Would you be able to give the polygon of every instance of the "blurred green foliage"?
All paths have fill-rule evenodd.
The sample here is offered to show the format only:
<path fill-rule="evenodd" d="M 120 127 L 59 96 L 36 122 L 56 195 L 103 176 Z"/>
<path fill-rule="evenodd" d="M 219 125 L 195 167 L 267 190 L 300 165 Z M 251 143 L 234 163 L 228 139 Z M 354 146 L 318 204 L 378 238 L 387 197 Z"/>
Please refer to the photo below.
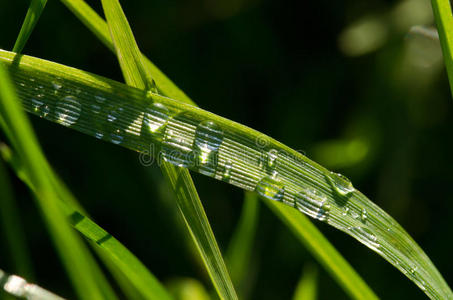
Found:
<path fill-rule="evenodd" d="M 412 26 L 433 26 L 430 4 L 428 0 L 315 2 L 256 0 L 189 0 L 121 1 L 142 51 L 203 108 L 266 133 L 293 148 L 299 149 L 318 162 L 347 175 L 360 190 L 399 221 L 430 257 L 449 283 L 453 277 L 452 243 L 448 237 L 453 228 L 453 198 L 450 188 L 453 177 L 453 144 L 450 131 L 453 124 L 453 107 L 437 39 L 411 30 Z M 142 167 L 137 154 L 32 117 L 34 126 L 48 159 L 93 218 L 122 242 L 162 280 L 175 288 L 178 278 L 193 278 L 210 288 L 209 280 L 185 233 L 170 190 L 165 184 L 157 166 Z M 121 73 L 115 57 L 58 1 L 50 1 L 22 53 L 58 62 L 122 81 Z M 252 286 L 251 299 L 291 299 L 304 264 L 313 260 L 292 234 L 272 213 L 263 208 L 260 212 L 253 255 L 252 273 L 247 278 Z M 16 199 L 38 282 L 60 295 L 72 298 L 71 290 L 42 221 L 26 188 L 11 174 Z M 350 238 L 322 224 L 317 223 L 329 239 L 344 255 L 379 296 L 386 299 L 424 299 L 424 295 L 393 267 Z M 225 252 L 241 212 L 243 192 L 194 173 L 194 179 L 220 247 Z M 9 1 L 0 12 L 0 48 L 11 50 L 28 7 L 27 1 Z M 326 272 L 319 267 L 318 294 L 320 299 L 341 299 L 347 297 Z M 0 266 L 11 272 L 18 272 L 3 241 L 0 246 Z M 188 285 L 198 288 L 198 283 L 179 280 L 178 290 Z M 87 1 L 100 11 L 100 1 Z M 1 240 L 7 239 L 0 230 Z"/>

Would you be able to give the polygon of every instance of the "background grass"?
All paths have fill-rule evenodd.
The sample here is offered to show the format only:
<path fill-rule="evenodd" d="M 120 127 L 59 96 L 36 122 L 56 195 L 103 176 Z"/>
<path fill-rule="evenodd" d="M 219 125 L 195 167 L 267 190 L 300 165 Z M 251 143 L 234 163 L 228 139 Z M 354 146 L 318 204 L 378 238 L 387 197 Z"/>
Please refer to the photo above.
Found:
<path fill-rule="evenodd" d="M 407 37 L 408 26 L 432 22 L 419 16 L 424 1 L 333 4 L 323 0 L 314 7 L 266 1 L 247 3 L 237 9 L 228 5 L 213 8 L 208 2 L 152 1 L 150 2 L 122 3 L 142 50 L 202 107 L 267 133 L 292 147 L 306 150 L 308 155 L 322 164 L 347 174 L 358 188 L 398 220 L 419 243 L 447 279 L 452 277 L 453 266 L 449 258 L 452 247 L 445 238 L 451 230 L 452 198 L 447 185 L 453 179 L 448 167 L 452 165 L 452 142 L 448 139 L 452 121 L 452 111 L 446 77 L 439 64 L 426 62 L 432 55 L 429 46 L 413 49 L 414 38 Z M 190 246 L 175 225 L 181 221 L 166 218 L 173 210 L 159 195 L 172 197 L 161 180 L 157 167 L 144 168 L 139 163 L 137 155 L 33 118 L 41 142 L 52 164 L 91 213 L 144 261 L 159 278 L 169 279 L 176 274 L 207 280 L 198 261 L 190 253 Z M 49 3 L 24 52 L 121 80 L 121 74 L 113 56 L 59 3 Z M 267 209 L 261 209 L 254 258 L 255 282 L 253 293 L 255 298 L 290 297 L 293 292 L 304 264 L 312 259 L 291 234 Z M 382 298 L 423 297 L 422 293 L 393 268 L 369 251 L 342 234 L 319 224 L 325 233 Z M 59 268 L 38 215 L 31 209 L 27 193 L 21 184 L 15 182 L 17 196 L 39 278 L 45 278 L 45 286 L 64 295 L 69 286 L 59 274 Z M 221 248 L 225 248 L 239 218 L 242 192 L 198 175 L 193 175 Z M 347 56 L 348 48 L 337 43 L 344 29 L 372 12 L 377 24 L 391 24 L 378 28 L 387 32 L 377 50 L 357 57 Z M 27 8 L 25 3 L 12 3 L 0 13 L 0 25 L 6 29 L 0 40 L 0 48 L 11 49 Z M 337 297 L 343 293 L 321 268 L 318 279 L 320 298 Z M 152 173 L 156 180 L 149 183 L 143 173 Z M 157 199 L 153 201 L 128 201 L 124 199 Z M 150 229 L 146 234 L 136 229 L 142 226 Z M 255 98 L 257 102 L 245 102 L 246 98 Z M 8 266 L 7 259 L 1 265 Z"/>

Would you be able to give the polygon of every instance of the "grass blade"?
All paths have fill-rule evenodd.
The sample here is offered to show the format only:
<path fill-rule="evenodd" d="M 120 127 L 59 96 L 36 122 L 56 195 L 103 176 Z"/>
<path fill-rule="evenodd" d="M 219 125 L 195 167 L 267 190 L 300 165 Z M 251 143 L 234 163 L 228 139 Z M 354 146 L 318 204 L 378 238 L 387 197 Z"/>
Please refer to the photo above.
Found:
<path fill-rule="evenodd" d="M 451 290 L 428 257 L 396 221 L 353 187 L 345 177 L 331 172 L 294 150 L 252 129 L 190 105 L 186 105 L 171 99 L 126 86 L 99 76 L 27 56 L 15 57 L 21 63 L 11 64 L 15 54 L 0 50 L 0 57 L 9 65 L 25 108 L 32 113 L 41 114 L 41 109 L 35 110 L 31 100 L 36 96 L 35 88 L 45 95 L 50 113 L 43 117 L 93 136 L 97 133 L 103 133 L 106 140 L 137 151 L 149 151 L 150 147 L 161 148 L 160 154 L 162 159 L 229 183 L 246 190 L 253 190 L 262 196 L 291 206 L 348 234 L 387 260 L 421 288 L 428 296 L 448 298 L 452 296 Z M 208 130 L 214 138 L 209 145 L 210 155 L 203 148 L 199 139 L 206 137 L 198 132 Z M 101 92 L 105 101 L 100 107 L 102 114 L 90 113 L 90 106 Z M 51 80 L 62 80 L 66 94 L 56 95 Z M 108 114 L 121 108 L 115 125 L 108 121 Z M 124 133 L 120 142 L 113 135 L 120 129 Z M 67 106 L 68 95 L 73 105 L 74 97 L 78 105 Z M 210 124 L 206 129 L 206 120 L 213 122 L 219 127 Z M 76 90 L 84 90 L 77 95 Z"/>
<path fill-rule="evenodd" d="M 295 293 L 292 300 L 314 300 L 317 298 L 318 274 L 317 268 L 313 265 L 307 265 L 304 269 L 303 275 L 297 285 Z"/>
<path fill-rule="evenodd" d="M 442 49 L 444 60 L 446 67 L 450 85 L 451 90 L 453 95 L 453 23 L 451 1 L 447 0 L 431 0 L 434 16 L 438 31 Z"/>
<path fill-rule="evenodd" d="M 47 0 L 32 0 L 31 2 L 25 18 L 19 34 L 16 40 L 15 44 L 13 48 L 13 52 L 20 53 L 24 47 L 30 35 L 38 21 L 41 14 L 46 4 Z"/>
<path fill-rule="evenodd" d="M 214 285 L 221 299 L 237 299 L 236 294 L 210 225 L 188 170 L 176 167 L 170 164 L 164 162 L 161 167 L 165 178 L 170 182 L 177 199 L 177 203 L 186 225 L 199 251 Z M 118 1 L 116 0 L 103 0 L 102 3 L 111 34 L 115 47 L 122 71 L 128 85 L 147 90 L 156 92 L 155 84 L 151 76 L 143 65 L 142 60 L 142 56 L 139 50 L 127 20 Z"/>
<path fill-rule="evenodd" d="M 20 155 L 20 159 L 24 162 L 24 166 L 30 177 L 30 181 L 34 183 L 36 190 L 35 195 L 42 213 L 54 240 L 55 245 L 70 277 L 81 299 L 104 299 L 103 293 L 96 284 L 97 280 L 92 276 L 92 266 L 88 263 L 93 261 L 89 253 L 83 244 L 70 228 L 58 205 L 58 197 L 43 169 L 43 159 L 37 142 L 26 117 L 20 107 L 7 73 L 4 69 L 3 64 L 0 64 L 0 110 L 4 123 L 9 126 L 8 131 L 15 135 L 9 137 Z M 84 277 L 79 275 L 84 273 Z"/>
<path fill-rule="evenodd" d="M 249 271 L 250 263 L 253 251 L 253 244 L 259 217 L 259 200 L 256 193 L 249 192 L 245 192 L 242 210 L 240 218 L 232 237 L 226 254 L 226 260 L 233 282 L 241 292 L 242 298 L 245 298 L 244 295 L 247 288 L 246 284 L 248 283 L 246 279 Z"/>

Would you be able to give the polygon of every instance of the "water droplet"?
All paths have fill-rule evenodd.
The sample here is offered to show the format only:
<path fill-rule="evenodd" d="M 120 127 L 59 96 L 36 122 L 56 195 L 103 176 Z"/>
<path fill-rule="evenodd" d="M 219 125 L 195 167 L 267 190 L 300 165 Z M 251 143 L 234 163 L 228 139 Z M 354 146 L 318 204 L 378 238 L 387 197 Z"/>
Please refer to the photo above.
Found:
<path fill-rule="evenodd" d="M 46 118 L 49 113 L 50 113 L 50 109 L 48 105 L 44 105 L 41 110 L 41 111 L 40 117 Z"/>
<path fill-rule="evenodd" d="M 96 131 L 95 136 L 96 138 L 101 139 L 103 139 L 101 138 L 105 135 L 103 133 L 97 132 Z"/>
<path fill-rule="evenodd" d="M 95 100 L 99 103 L 101 104 L 105 102 L 106 98 L 102 95 L 95 95 Z"/>
<path fill-rule="evenodd" d="M 31 102 L 34 112 L 36 112 L 40 111 L 41 108 L 44 104 L 44 102 L 34 98 L 31 99 L 32 104 Z"/>
<path fill-rule="evenodd" d="M 62 87 L 62 84 L 59 82 L 55 80 L 51 82 L 52 86 L 54 89 L 54 95 L 57 95 L 59 91 Z"/>
<path fill-rule="evenodd" d="M 225 162 L 224 169 L 223 177 L 222 178 L 224 181 L 228 181 L 230 179 L 231 175 L 232 166 L 233 166 L 231 161 L 229 160 Z"/>
<path fill-rule="evenodd" d="M 360 241 L 369 247 L 375 250 L 377 250 L 380 246 L 380 245 L 376 236 L 368 229 L 367 228 L 358 226 L 359 227 L 353 227 L 349 228 L 349 229 L 353 236 L 357 238 Z"/>
<path fill-rule="evenodd" d="M 101 107 L 99 105 L 93 104 L 91 106 L 91 111 L 95 114 L 99 114 L 101 110 Z"/>
<path fill-rule="evenodd" d="M 124 138 L 120 129 L 116 129 L 113 133 L 110 134 L 111 140 L 111 142 L 118 145 L 119 144 L 121 144 Z"/>
<path fill-rule="evenodd" d="M 330 172 L 327 176 L 329 180 L 335 189 L 337 193 L 344 196 L 348 195 L 354 191 L 355 190 L 351 182 L 348 178 L 343 175 L 338 173 Z"/>
<path fill-rule="evenodd" d="M 278 151 L 276 149 L 273 149 L 269 150 L 267 158 L 268 158 L 267 164 L 268 162 L 268 167 L 272 168 L 275 167 L 276 160 L 278 155 Z"/>
<path fill-rule="evenodd" d="M 343 216 L 346 216 L 348 214 L 349 210 L 349 208 L 348 207 L 344 207 L 344 211 L 342 213 Z"/>
<path fill-rule="evenodd" d="M 203 174 L 209 176 L 213 176 L 216 170 L 218 159 L 218 151 L 221 144 L 223 140 L 223 131 L 217 124 L 212 121 L 203 121 L 197 126 L 195 134 L 194 145 L 194 152 L 196 156 L 196 161 L 198 170 Z"/>
<path fill-rule="evenodd" d="M 364 208 L 363 210 L 362 208 L 361 219 L 363 223 L 367 223 L 366 222 L 368 218 L 368 215 L 366 209 Z"/>
<path fill-rule="evenodd" d="M 57 102 L 55 112 L 58 122 L 65 126 L 70 126 L 76 123 L 79 118 L 82 109 L 81 105 L 75 97 L 71 96 L 65 96 L 61 101 Z"/>
<path fill-rule="evenodd" d="M 357 219 L 359 216 L 359 214 L 353 210 L 350 210 L 350 216 L 351 214 L 352 218 Z"/>
<path fill-rule="evenodd" d="M 276 201 L 282 201 L 284 194 L 285 190 L 283 184 L 276 179 L 269 176 L 266 176 L 258 182 L 257 187 L 256 185 L 255 191 L 261 196 L 268 199 Z"/>
<path fill-rule="evenodd" d="M 328 218 L 330 210 L 330 206 L 325 196 L 316 190 L 311 188 L 306 188 L 297 193 L 296 197 L 296 201 L 295 203 L 298 210 L 310 216 L 319 220 L 324 221 Z"/>
<path fill-rule="evenodd" d="M 170 113 L 167 107 L 160 103 L 152 103 L 149 107 L 145 109 L 145 113 L 144 117 L 143 124 L 146 130 L 152 134 L 154 138 L 161 134 L 170 117 Z"/>

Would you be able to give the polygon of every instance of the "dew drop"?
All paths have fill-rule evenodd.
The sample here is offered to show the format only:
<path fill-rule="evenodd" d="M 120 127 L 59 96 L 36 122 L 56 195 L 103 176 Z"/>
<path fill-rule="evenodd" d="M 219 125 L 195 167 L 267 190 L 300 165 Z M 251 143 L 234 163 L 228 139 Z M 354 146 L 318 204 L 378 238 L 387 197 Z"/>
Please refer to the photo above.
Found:
<path fill-rule="evenodd" d="M 351 214 L 352 218 L 357 219 L 359 216 L 359 214 L 353 210 L 350 210 L 350 216 Z"/>
<path fill-rule="evenodd" d="M 380 245 L 376 236 L 368 229 L 367 228 L 358 226 L 359 227 L 353 227 L 349 228 L 351 234 L 364 244 L 373 249 L 376 250 L 380 247 Z"/>
<path fill-rule="evenodd" d="M 331 172 L 326 176 L 330 179 L 329 180 L 335 189 L 337 193 L 341 195 L 346 196 L 353 192 L 355 190 L 351 182 L 348 178 L 343 175 L 338 173 Z"/>
<path fill-rule="evenodd" d="M 75 97 L 71 96 L 65 96 L 61 101 L 57 102 L 55 112 L 58 122 L 65 126 L 70 126 L 76 123 L 80 116 L 81 110 L 82 109 L 81 105 Z"/>
<path fill-rule="evenodd" d="M 50 109 L 48 105 L 44 105 L 42 108 L 41 112 L 40 117 L 46 118 L 50 112 Z"/>
<path fill-rule="evenodd" d="M 266 176 L 258 182 L 257 187 L 256 185 L 255 191 L 261 196 L 268 199 L 276 201 L 282 201 L 284 195 L 285 189 L 282 183 L 280 182 L 276 179 L 270 176 Z"/>
<path fill-rule="evenodd" d="M 216 170 L 218 159 L 218 151 L 223 140 L 223 131 L 215 122 L 211 121 L 203 121 L 197 126 L 195 134 L 194 145 L 194 152 L 196 156 L 196 166 L 201 173 L 208 176 L 214 176 Z"/>
<path fill-rule="evenodd" d="M 268 158 L 267 163 L 269 168 L 271 168 L 275 167 L 276 161 L 278 155 L 278 151 L 276 149 L 273 149 L 269 150 L 267 158 Z"/>
<path fill-rule="evenodd" d="M 110 134 L 111 140 L 112 143 L 117 145 L 122 143 L 124 138 L 120 129 L 118 129 L 116 130 Z"/>
<path fill-rule="evenodd" d="M 103 133 L 97 132 L 96 131 L 95 136 L 96 138 L 101 139 L 103 139 L 101 138 L 105 135 Z"/>
<path fill-rule="evenodd" d="M 319 220 L 324 221 L 328 218 L 330 210 L 330 206 L 325 196 L 316 190 L 311 188 L 307 188 L 302 190 L 296 194 L 296 200 L 295 204 L 299 211 Z"/>
<path fill-rule="evenodd" d="M 100 95 L 95 95 L 95 100 L 99 103 L 101 104 L 105 102 L 106 98 L 104 96 Z"/>
<path fill-rule="evenodd" d="M 233 163 L 229 160 L 225 162 L 223 176 L 222 174 L 222 178 L 224 181 L 228 181 L 231 177 L 232 164 Z"/>
<path fill-rule="evenodd" d="M 363 223 L 367 223 L 366 222 L 368 218 L 368 214 L 365 208 L 363 208 L 361 214 L 361 219 Z"/>
<path fill-rule="evenodd" d="M 99 105 L 93 104 L 91 106 L 91 111 L 95 114 L 99 114 L 101 110 L 101 107 Z"/>
<path fill-rule="evenodd" d="M 55 94 L 53 95 L 57 95 L 61 88 L 62 88 L 62 84 L 59 82 L 55 80 L 51 82 L 52 86 L 54 89 L 53 93 Z"/>
<path fill-rule="evenodd" d="M 143 126 L 145 126 L 145 129 L 156 137 L 155 135 L 159 133 L 164 129 L 166 124 L 170 117 L 170 113 L 167 107 L 160 103 L 152 103 L 149 107 L 145 109 L 144 119 L 143 122 Z"/>
<path fill-rule="evenodd" d="M 44 105 L 44 102 L 34 98 L 31 99 L 32 108 L 33 106 L 33 111 L 36 112 L 40 111 L 41 107 Z"/>

